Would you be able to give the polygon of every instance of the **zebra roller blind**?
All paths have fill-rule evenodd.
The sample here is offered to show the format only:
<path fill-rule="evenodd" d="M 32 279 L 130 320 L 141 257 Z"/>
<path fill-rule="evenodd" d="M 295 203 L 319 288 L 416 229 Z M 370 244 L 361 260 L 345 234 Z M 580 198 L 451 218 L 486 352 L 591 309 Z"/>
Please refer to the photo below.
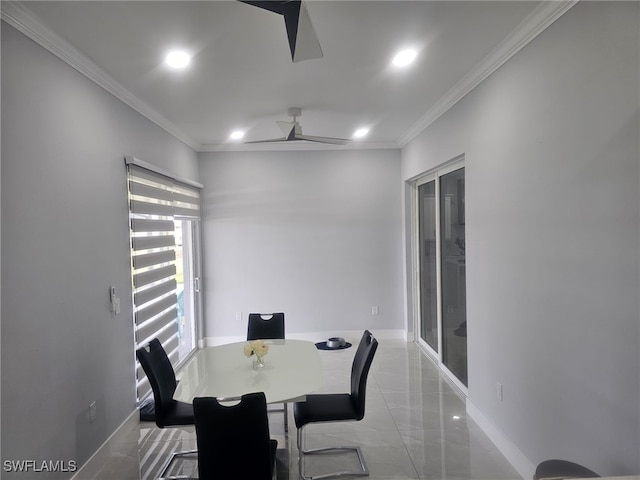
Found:
<path fill-rule="evenodd" d="M 178 326 L 176 266 L 175 219 L 200 219 L 200 188 L 172 177 L 131 157 L 127 157 L 129 209 L 134 321 L 136 349 L 155 338 L 159 338 L 173 365 L 177 364 L 179 343 Z M 140 365 L 136 363 L 138 399 L 143 400 L 152 390 Z"/>

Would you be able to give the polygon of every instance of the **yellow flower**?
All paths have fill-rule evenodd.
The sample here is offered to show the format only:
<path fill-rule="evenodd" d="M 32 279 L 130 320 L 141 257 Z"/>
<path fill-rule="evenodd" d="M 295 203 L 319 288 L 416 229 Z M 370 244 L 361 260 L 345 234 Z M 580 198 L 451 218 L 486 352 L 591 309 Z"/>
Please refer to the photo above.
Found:
<path fill-rule="evenodd" d="M 257 340 L 253 346 L 253 347 L 255 354 L 261 357 L 267 354 L 269 349 L 268 345 L 264 342 L 260 340 Z"/>
<path fill-rule="evenodd" d="M 263 340 L 258 340 L 251 342 L 247 343 L 244 347 L 244 352 L 245 356 L 249 357 L 255 354 L 256 355 L 262 357 L 268 353 L 269 347 Z"/>

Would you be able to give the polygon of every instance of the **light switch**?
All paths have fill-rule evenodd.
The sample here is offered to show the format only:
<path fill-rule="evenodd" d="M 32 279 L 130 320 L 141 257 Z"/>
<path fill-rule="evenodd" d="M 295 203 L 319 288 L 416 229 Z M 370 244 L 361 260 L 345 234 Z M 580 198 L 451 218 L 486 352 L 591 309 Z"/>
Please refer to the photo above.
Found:
<path fill-rule="evenodd" d="M 117 291 L 115 286 L 109 286 L 109 294 L 110 310 L 113 316 L 116 316 L 120 314 L 120 300 L 117 295 Z"/>

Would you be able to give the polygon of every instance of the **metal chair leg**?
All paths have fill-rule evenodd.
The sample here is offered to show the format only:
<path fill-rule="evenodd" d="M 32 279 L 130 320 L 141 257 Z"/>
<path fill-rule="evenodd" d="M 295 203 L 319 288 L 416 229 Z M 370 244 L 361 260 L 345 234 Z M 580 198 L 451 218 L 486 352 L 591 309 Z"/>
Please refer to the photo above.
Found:
<path fill-rule="evenodd" d="M 162 468 L 160 473 L 159 478 L 165 480 L 179 479 L 190 478 L 183 476 L 171 476 L 165 477 L 165 473 L 169 468 L 172 462 L 177 458 L 187 457 L 193 455 L 197 455 L 198 450 L 187 450 L 183 451 L 173 452 L 170 457 L 167 461 Z"/>
<path fill-rule="evenodd" d="M 352 446 L 329 447 L 312 449 L 304 449 L 302 444 L 303 442 L 303 430 L 306 425 L 298 429 L 297 434 L 297 447 L 299 451 L 298 465 L 300 478 L 304 480 L 315 480 L 328 478 L 345 477 L 369 476 L 369 471 L 361 451 L 360 447 Z M 361 470 L 357 471 L 343 471 L 313 476 L 306 476 L 304 472 L 304 456 L 309 455 L 339 453 L 347 453 L 350 452 L 356 452 L 360 464 Z"/>

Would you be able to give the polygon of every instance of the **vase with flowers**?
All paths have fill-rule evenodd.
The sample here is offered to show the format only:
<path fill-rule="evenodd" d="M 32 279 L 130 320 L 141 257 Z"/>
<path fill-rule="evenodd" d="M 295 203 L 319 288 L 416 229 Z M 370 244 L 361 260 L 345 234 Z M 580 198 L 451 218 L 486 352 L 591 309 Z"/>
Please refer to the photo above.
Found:
<path fill-rule="evenodd" d="M 255 340 L 246 344 L 244 348 L 244 352 L 245 356 L 249 357 L 253 357 L 253 368 L 257 370 L 261 370 L 264 366 L 264 356 L 268 353 L 269 347 L 263 340 Z"/>

